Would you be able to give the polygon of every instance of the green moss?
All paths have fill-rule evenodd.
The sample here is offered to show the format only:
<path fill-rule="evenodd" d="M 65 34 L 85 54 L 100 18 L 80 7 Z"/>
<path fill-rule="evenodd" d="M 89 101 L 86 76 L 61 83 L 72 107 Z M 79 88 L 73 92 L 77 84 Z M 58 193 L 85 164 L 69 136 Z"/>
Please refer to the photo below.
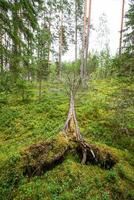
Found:
<path fill-rule="evenodd" d="M 134 128 L 133 101 L 132 95 L 134 90 L 134 84 L 126 78 L 115 79 L 95 80 L 90 83 L 90 87 L 88 91 L 79 91 L 79 93 L 76 97 L 76 110 L 78 122 L 83 136 L 84 136 L 92 143 L 99 146 L 104 154 L 108 149 L 115 156 L 118 162 L 111 171 L 102 169 L 98 166 L 92 165 L 84 166 L 80 164 L 79 158 L 75 155 L 67 156 L 67 158 L 62 164 L 57 166 L 52 170 L 47 172 L 40 177 L 34 177 L 29 180 L 29 179 L 23 176 L 20 164 L 20 153 L 29 146 L 42 141 L 46 142 L 50 138 L 54 138 L 64 126 L 68 110 L 68 105 L 69 103 L 64 91 L 62 90 L 63 86 L 59 84 L 44 84 L 45 92 L 41 102 L 38 102 L 35 95 L 31 101 L 26 104 L 19 101 L 12 101 L 12 96 L 9 100 L 9 103 L 4 104 L 0 104 L 0 189 L 0 200 L 7 200 L 11 199 L 20 200 L 31 200 L 67 200 L 65 199 L 73 200 L 77 198 L 79 200 L 93 200 L 107 199 L 114 200 L 129 200 L 133 199 L 134 161 L 132 152 L 134 143 L 132 137 L 132 133 Z M 63 142 L 59 136 L 59 145 Z M 34 88 L 33 92 L 37 93 L 37 89 Z M 59 149 L 55 149 L 55 151 L 59 151 Z M 50 158 L 53 154 L 49 154 Z M 105 146 L 110 144 L 110 147 Z"/>

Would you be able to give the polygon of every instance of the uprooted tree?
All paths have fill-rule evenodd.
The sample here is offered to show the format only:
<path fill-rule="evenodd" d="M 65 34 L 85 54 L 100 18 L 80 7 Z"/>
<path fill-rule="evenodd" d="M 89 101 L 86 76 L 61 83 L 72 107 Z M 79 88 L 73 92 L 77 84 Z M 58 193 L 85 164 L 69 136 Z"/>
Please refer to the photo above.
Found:
<path fill-rule="evenodd" d="M 36 175 L 40 175 L 46 171 L 51 169 L 62 162 L 65 158 L 67 154 L 72 152 L 73 151 L 79 155 L 80 160 L 81 164 L 90 164 L 90 163 L 99 165 L 101 167 L 107 169 L 109 169 L 113 167 L 117 161 L 117 159 L 113 152 L 108 147 L 103 148 L 98 146 L 97 145 L 88 143 L 82 136 L 79 129 L 75 111 L 75 103 L 74 99 L 80 83 L 80 80 L 76 77 L 74 75 L 73 79 L 68 77 L 68 94 L 70 94 L 70 104 L 67 119 L 65 123 L 65 125 L 61 133 L 56 137 L 45 142 L 43 141 L 37 144 L 34 144 L 27 148 L 22 152 L 23 160 L 24 161 L 23 168 L 24 175 L 26 175 L 30 177 Z"/>

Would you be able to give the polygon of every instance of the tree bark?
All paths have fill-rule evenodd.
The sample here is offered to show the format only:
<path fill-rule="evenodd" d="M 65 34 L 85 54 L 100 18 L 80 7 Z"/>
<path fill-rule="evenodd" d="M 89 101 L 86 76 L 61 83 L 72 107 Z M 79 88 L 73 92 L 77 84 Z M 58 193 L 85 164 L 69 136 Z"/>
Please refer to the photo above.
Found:
<path fill-rule="evenodd" d="M 77 61 L 77 8 L 78 8 L 76 0 L 75 1 L 75 61 Z"/>
<path fill-rule="evenodd" d="M 86 39 L 86 27 L 87 21 L 86 23 L 87 19 L 87 15 L 86 17 L 87 11 L 87 0 L 85 0 L 84 13 L 84 21 L 83 34 L 82 45 L 81 60 L 80 70 L 80 74 L 82 85 L 84 85 L 85 74 L 83 73 L 85 72 L 84 67 L 85 51 Z"/>
<path fill-rule="evenodd" d="M 83 157 L 81 163 L 84 164 L 86 163 L 87 157 L 87 150 L 91 152 L 91 154 L 93 157 L 93 159 L 95 159 L 95 155 L 90 145 L 91 144 L 86 143 L 86 141 L 85 141 L 80 133 L 79 126 L 78 128 L 78 123 L 76 117 L 75 109 L 74 100 L 73 92 L 71 90 L 70 101 L 70 105 L 68 115 L 64 128 L 63 132 L 64 132 L 67 137 L 71 140 L 78 142 L 82 150 Z"/>
<path fill-rule="evenodd" d="M 58 76 L 59 80 L 61 80 L 61 76 L 62 62 L 62 34 L 63 20 L 63 11 L 61 11 L 60 21 L 61 25 L 60 23 L 59 37 L 59 72 Z"/>
<path fill-rule="evenodd" d="M 119 55 L 121 55 L 122 51 L 122 42 L 123 34 L 123 30 L 124 16 L 124 12 L 125 4 L 125 0 L 122 0 L 122 7 L 121 20 L 120 34 L 119 47 Z"/>
<path fill-rule="evenodd" d="M 87 62 L 88 55 L 89 43 L 89 38 L 90 32 L 91 18 L 91 5 L 92 1 L 90 0 L 89 0 L 88 11 L 88 26 L 87 30 L 86 43 L 86 54 L 84 68 L 85 72 L 83 73 L 86 74 Z"/>
<path fill-rule="evenodd" d="M 4 71 L 4 58 L 3 60 L 4 56 L 3 49 L 1 47 L 2 51 L 0 55 L 0 73 L 3 73 Z M 3 43 L 3 35 L 4 34 L 0 33 L 0 44 L 2 47 Z"/>
<path fill-rule="evenodd" d="M 49 23 L 48 21 L 49 26 L 48 27 L 50 36 L 49 40 L 48 53 L 48 69 L 50 66 L 50 56 L 51 44 L 51 40 L 50 42 L 51 36 L 51 14 L 52 10 L 50 8 L 49 19 Z M 49 70 L 50 70 L 50 69 L 49 68 Z"/>
<path fill-rule="evenodd" d="M 81 137 L 79 129 L 78 124 L 76 117 L 76 115 L 74 105 L 74 97 L 72 92 L 71 91 L 70 100 L 70 105 L 68 115 L 64 128 L 64 130 L 68 137 L 69 135 L 70 139 L 72 137 L 73 139 L 80 140 Z"/>
<path fill-rule="evenodd" d="M 39 84 L 39 101 L 41 99 L 42 93 L 42 81 L 40 77 Z"/>

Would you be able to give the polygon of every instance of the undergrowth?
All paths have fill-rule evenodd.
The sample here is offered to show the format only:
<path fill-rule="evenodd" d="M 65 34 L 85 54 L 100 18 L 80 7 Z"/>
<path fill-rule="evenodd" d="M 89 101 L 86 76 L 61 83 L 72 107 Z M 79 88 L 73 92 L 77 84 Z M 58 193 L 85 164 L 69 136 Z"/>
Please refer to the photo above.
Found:
<path fill-rule="evenodd" d="M 69 156 L 62 164 L 57 166 L 52 170 L 47 172 L 40 177 L 34 177 L 30 179 L 23 176 L 20 164 L 20 152 L 31 144 L 37 143 L 43 140 L 45 141 L 49 138 L 56 136 L 62 129 L 68 112 L 69 100 L 61 84 L 56 85 L 51 83 L 46 84 L 43 93 L 42 100 L 38 101 L 36 97 L 37 93 L 37 89 L 33 87 L 33 93 L 36 93 L 31 100 L 27 102 L 23 102 L 17 98 L 16 102 L 10 95 L 7 102 L 1 101 L 0 106 L 0 200 L 7 200 L 11 199 L 18 200 L 71 200 L 75 199 L 98 200 L 129 200 L 134 199 L 134 193 L 133 189 L 134 185 L 134 175 L 133 171 L 134 163 L 133 152 L 134 142 L 133 138 L 134 128 L 134 116 L 133 111 L 134 95 L 134 86 L 128 78 L 120 78 L 115 79 L 94 80 L 90 82 L 88 91 L 79 91 L 76 97 L 76 108 L 77 118 L 82 135 L 90 141 L 99 145 L 105 148 L 105 144 L 109 146 L 120 159 L 119 163 L 111 170 L 104 170 L 97 166 L 93 165 L 84 166 L 80 164 L 79 159 L 75 156 Z"/>

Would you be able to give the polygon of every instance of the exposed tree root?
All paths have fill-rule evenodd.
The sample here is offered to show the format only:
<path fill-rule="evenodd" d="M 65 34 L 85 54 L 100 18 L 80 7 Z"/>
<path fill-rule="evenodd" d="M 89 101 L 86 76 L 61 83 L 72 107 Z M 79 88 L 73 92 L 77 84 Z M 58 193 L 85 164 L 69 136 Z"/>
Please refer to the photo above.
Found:
<path fill-rule="evenodd" d="M 75 109 L 74 104 L 74 98 L 72 90 L 71 92 L 70 99 L 70 106 L 66 123 L 65 124 L 64 131 L 67 137 L 69 137 L 69 139 L 77 142 L 78 144 L 78 145 L 77 149 L 80 155 L 81 159 L 81 164 L 86 164 L 91 163 L 100 165 L 102 168 L 109 169 L 114 166 L 114 165 L 116 162 L 115 156 L 114 156 L 107 150 L 104 151 L 95 145 L 87 143 L 82 136 L 79 129 L 78 124 L 76 117 Z"/>
<path fill-rule="evenodd" d="M 79 155 L 82 160 L 81 163 L 84 164 L 93 164 L 98 165 L 102 168 L 106 169 L 110 169 L 115 165 L 118 160 L 116 156 L 109 150 L 111 149 L 104 147 L 106 148 L 96 146 L 95 144 L 89 144 L 85 141 L 84 140 L 85 146 L 84 144 L 84 149 L 83 146 L 81 144 L 77 147 L 77 151 Z M 86 152 L 83 152 L 84 151 Z"/>
<path fill-rule="evenodd" d="M 116 163 L 117 159 L 113 153 L 107 148 L 99 147 L 93 144 L 89 144 L 85 141 L 78 143 L 80 142 L 74 141 L 68 141 L 64 136 L 60 134 L 56 139 L 53 139 L 47 142 L 43 142 L 36 144 L 32 145 L 28 148 L 26 149 L 22 152 L 23 162 L 23 174 L 29 177 L 35 176 L 35 175 L 39 176 L 43 174 L 45 172 L 52 169 L 57 165 L 62 163 L 66 157 L 66 155 L 72 152 L 73 149 L 77 154 L 78 154 L 82 164 L 87 164 L 85 165 L 92 164 L 99 165 L 101 168 L 108 169 L 112 168 Z M 59 144 L 59 140 L 61 141 Z"/>
<path fill-rule="evenodd" d="M 23 164 L 24 162 L 23 169 L 24 175 L 26 175 L 29 177 L 36 175 L 40 175 L 56 166 L 56 165 L 61 163 L 65 158 L 67 151 L 68 153 L 70 149 L 75 149 L 76 151 L 79 155 L 81 160 L 81 164 L 90 164 L 88 163 L 96 164 L 103 168 L 108 169 L 112 168 L 115 164 L 117 161 L 116 157 L 113 154 L 108 148 L 101 148 L 93 144 L 90 144 L 84 140 L 80 133 L 76 117 L 74 106 L 74 100 L 73 95 L 71 92 L 70 102 L 70 106 L 68 114 L 67 120 L 64 127 L 63 133 L 58 136 L 54 139 L 51 140 L 47 142 L 40 142 L 42 143 L 32 145 L 28 148 L 24 150 L 22 154 L 23 158 Z"/>

